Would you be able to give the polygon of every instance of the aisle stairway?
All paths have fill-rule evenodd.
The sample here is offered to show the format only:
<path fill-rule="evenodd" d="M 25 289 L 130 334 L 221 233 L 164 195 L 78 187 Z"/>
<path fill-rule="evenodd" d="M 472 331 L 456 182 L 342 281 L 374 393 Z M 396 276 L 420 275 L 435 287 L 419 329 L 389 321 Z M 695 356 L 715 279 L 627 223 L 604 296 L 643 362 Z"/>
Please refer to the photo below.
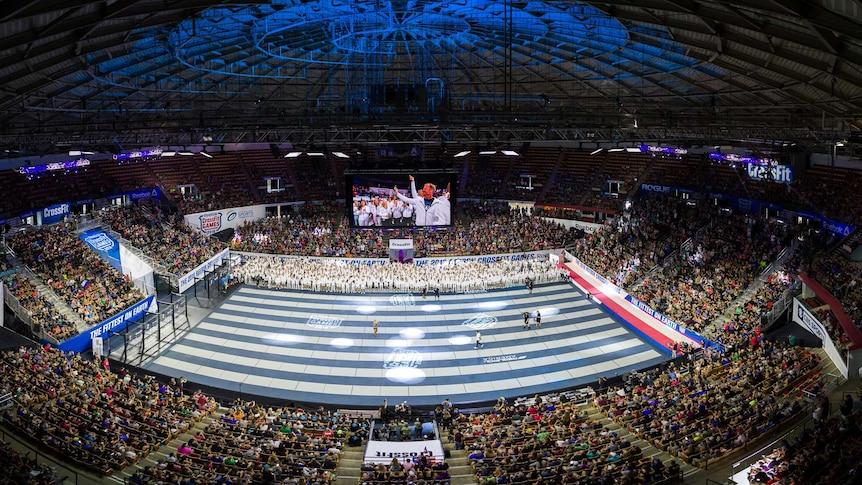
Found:
<path fill-rule="evenodd" d="M 69 322 L 74 322 L 77 329 L 82 332 L 90 328 L 76 312 L 49 287 L 28 267 L 20 260 L 16 257 L 12 251 L 7 251 L 6 258 L 12 267 L 17 270 L 19 274 L 29 279 L 39 292 L 40 296 L 52 303 L 57 311 Z M 20 317 L 24 322 L 29 319 Z"/>
<path fill-rule="evenodd" d="M 345 446 L 342 450 L 340 459 L 336 468 L 336 479 L 333 485 L 357 485 L 359 479 L 362 473 L 360 469 L 363 461 L 364 450 L 364 446 L 356 447 Z"/>
<path fill-rule="evenodd" d="M 129 466 L 112 476 L 115 481 L 124 482 L 137 471 L 144 468 L 158 465 L 158 461 L 164 459 L 172 453 L 175 453 L 180 444 L 192 441 L 195 433 L 199 431 L 203 432 L 212 422 L 218 420 L 228 409 L 221 407 L 209 416 L 204 417 L 199 421 L 193 423 L 185 432 L 180 434 L 144 458 Z"/>
<path fill-rule="evenodd" d="M 446 460 L 449 465 L 450 485 L 472 485 L 477 483 L 477 478 L 472 467 L 467 461 L 468 454 L 466 450 L 455 450 L 453 442 L 449 440 L 449 432 L 442 428 L 440 438 L 444 446 L 444 450 L 448 451 L 450 456 Z"/>
<path fill-rule="evenodd" d="M 700 472 L 700 469 L 654 446 L 647 441 L 641 438 L 616 422 L 610 419 L 596 407 L 591 405 L 585 405 L 588 412 L 588 420 L 599 422 L 609 430 L 616 433 L 620 437 L 629 441 L 631 445 L 639 447 L 642 451 L 641 460 L 647 459 L 651 460 L 655 457 L 658 456 L 665 466 L 669 466 L 671 461 L 675 461 L 679 464 L 684 478 L 696 473 Z"/>

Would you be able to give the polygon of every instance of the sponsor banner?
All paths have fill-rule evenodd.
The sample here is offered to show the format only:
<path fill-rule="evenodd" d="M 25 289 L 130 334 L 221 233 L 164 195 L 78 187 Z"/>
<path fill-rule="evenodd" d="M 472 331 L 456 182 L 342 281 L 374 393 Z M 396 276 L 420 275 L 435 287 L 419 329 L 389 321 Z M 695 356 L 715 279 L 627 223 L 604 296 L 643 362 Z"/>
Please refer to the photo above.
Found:
<path fill-rule="evenodd" d="M 413 239 L 389 239 L 389 249 L 401 250 L 408 249 L 413 249 Z"/>
<path fill-rule="evenodd" d="M 41 224 L 46 225 L 54 224 L 62 221 L 70 212 L 71 205 L 68 203 L 62 203 L 52 206 L 46 207 L 41 210 L 42 217 Z"/>
<path fill-rule="evenodd" d="M 441 265 L 472 262 L 490 263 L 504 261 L 518 261 L 534 259 L 544 259 L 554 250 L 543 250 L 526 253 L 515 253 L 494 255 L 474 256 L 445 257 L 431 258 L 422 258 L 414 260 L 416 265 Z"/>
<path fill-rule="evenodd" d="M 674 186 L 670 186 L 655 184 L 648 184 L 644 183 L 640 185 L 640 190 L 643 192 L 649 192 L 666 194 L 677 193 L 686 193 L 691 194 L 696 192 L 694 190 L 681 187 Z"/>
<path fill-rule="evenodd" d="M 153 188 L 139 190 L 128 192 L 129 197 L 131 201 L 135 201 L 145 199 L 161 199 L 161 189 L 157 187 Z"/>
<path fill-rule="evenodd" d="M 824 218 L 821 218 L 822 224 L 823 229 L 831 233 L 844 237 L 849 236 L 855 229 L 855 227 L 832 220 Z"/>
<path fill-rule="evenodd" d="M 289 255 L 262 253 L 253 253 L 249 252 L 231 251 L 232 256 L 240 256 L 244 258 L 267 258 L 290 259 L 302 259 L 308 261 L 318 261 L 341 262 L 346 264 L 365 265 L 386 264 L 390 259 L 374 258 L 357 258 L 317 257 L 313 257 Z"/>
<path fill-rule="evenodd" d="M 466 326 L 475 330 L 483 330 L 495 326 L 498 322 L 498 318 L 494 316 L 481 313 L 479 313 L 463 321 L 461 325 Z"/>
<path fill-rule="evenodd" d="M 822 341 L 823 348 L 836 367 L 842 374 L 845 378 L 849 377 L 849 371 L 844 359 L 832 340 L 823 324 L 800 302 L 798 298 L 794 298 L 793 305 L 793 321 L 810 332 L 816 337 Z"/>
<path fill-rule="evenodd" d="M 526 355 L 510 354 L 508 355 L 496 356 L 486 357 L 482 358 L 482 364 L 488 364 L 511 362 L 520 360 L 524 360 L 528 357 Z"/>
<path fill-rule="evenodd" d="M 117 332 L 127 327 L 129 324 L 142 318 L 155 299 L 155 295 L 151 295 L 118 314 L 93 327 L 86 331 L 59 344 L 58 349 L 65 351 L 81 352 L 92 348 L 92 340 L 97 337 L 102 337 L 109 331 Z"/>
<path fill-rule="evenodd" d="M 376 464 L 380 463 L 388 465 L 395 457 L 401 462 L 408 460 L 417 460 L 422 456 L 426 456 L 435 460 L 433 461 L 444 461 L 444 455 L 443 448 L 440 440 L 429 440 L 425 441 L 369 441 L 366 447 L 364 461 Z"/>
<path fill-rule="evenodd" d="M 657 320 L 669 328 L 699 343 L 706 342 L 709 347 L 723 349 L 721 345 L 704 338 L 699 334 L 684 327 L 668 317 L 650 307 L 627 293 L 625 298 L 640 310 Z"/>
<path fill-rule="evenodd" d="M 188 214 L 184 216 L 187 225 L 206 234 L 212 234 L 227 229 L 235 229 L 241 226 L 247 222 L 253 222 L 262 219 L 266 217 L 266 205 L 257 205 L 251 206 L 239 207 L 207 212 Z"/>
<path fill-rule="evenodd" d="M 603 291 L 612 291 L 623 297 L 637 308 L 660 322 L 669 328 L 697 342 L 706 342 L 710 347 L 723 349 L 723 346 L 711 341 L 692 331 L 682 326 L 643 303 L 615 285 L 583 263 L 577 258 L 567 253 L 567 259 L 571 259 L 573 262 L 586 271 L 592 276 L 604 284 Z"/>
<path fill-rule="evenodd" d="M 415 306 L 415 299 L 412 293 L 405 293 L 403 294 L 397 294 L 390 296 L 389 301 L 390 305 L 399 307 L 402 306 Z"/>
<path fill-rule="evenodd" d="M 786 165 L 773 165 L 769 167 L 763 165 L 749 164 L 745 166 L 748 177 L 755 180 L 767 179 L 766 180 L 778 183 L 784 183 L 788 184 L 793 182 L 793 170 L 792 166 Z M 768 171 L 772 176 L 767 176 Z"/>
<path fill-rule="evenodd" d="M 123 273 L 120 251 L 120 244 L 110 235 L 106 233 L 101 229 L 97 229 L 92 231 L 86 232 L 81 234 L 80 238 L 103 259 L 105 260 L 121 273 Z"/>
<path fill-rule="evenodd" d="M 221 264 L 223 260 L 227 257 L 229 250 L 225 249 L 187 274 L 180 276 L 178 286 L 179 284 L 179 293 L 182 293 L 193 286 L 196 280 L 201 278 L 215 267 Z"/>
<path fill-rule="evenodd" d="M 129 201 L 136 201 L 146 199 L 161 199 L 161 189 L 158 187 L 154 187 L 150 188 L 147 188 L 131 191 L 112 194 L 106 197 L 108 200 L 122 198 L 128 195 Z"/>
<path fill-rule="evenodd" d="M 311 327 L 320 329 L 327 328 L 335 328 L 341 326 L 344 320 L 345 319 L 329 315 L 313 314 L 307 319 L 307 325 Z"/>
<path fill-rule="evenodd" d="M 759 213 L 762 208 L 768 208 L 777 212 L 783 212 L 784 208 L 780 205 L 756 200 L 746 199 L 726 194 L 719 194 L 715 193 L 709 195 L 715 199 L 729 200 L 731 207 L 743 213 Z M 840 237 L 845 237 L 851 234 L 855 230 L 855 226 L 842 223 L 825 217 L 820 215 L 804 211 L 796 211 L 795 214 L 806 219 L 820 221 L 822 229 Z"/>
<path fill-rule="evenodd" d="M 543 219 L 559 224 L 568 229 L 574 228 L 583 231 L 588 234 L 591 234 L 597 231 L 605 225 L 603 224 L 590 222 L 571 219 L 548 218 L 544 217 Z"/>

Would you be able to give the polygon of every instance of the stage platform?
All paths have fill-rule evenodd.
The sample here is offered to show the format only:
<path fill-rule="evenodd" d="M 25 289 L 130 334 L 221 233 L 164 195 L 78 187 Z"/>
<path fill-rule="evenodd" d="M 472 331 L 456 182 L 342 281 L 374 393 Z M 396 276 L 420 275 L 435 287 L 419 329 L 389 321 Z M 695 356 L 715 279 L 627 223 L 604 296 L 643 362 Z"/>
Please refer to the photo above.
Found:
<path fill-rule="evenodd" d="M 531 294 L 523 288 L 468 294 L 442 294 L 440 300 L 415 294 L 383 294 L 351 295 L 268 289 L 245 285 L 232 294 L 182 338 L 146 365 L 145 369 L 202 384 L 248 395 L 259 395 L 290 401 L 349 407 L 378 407 L 386 397 L 391 406 L 405 400 L 414 406 L 434 406 L 446 398 L 457 403 L 487 403 L 503 395 L 507 398 L 587 385 L 603 376 L 609 378 L 671 358 L 664 348 L 638 334 L 567 281 L 536 286 Z M 542 313 L 542 328 L 523 329 L 523 313 L 538 311 Z M 475 349 L 475 330 L 481 331 L 483 347 Z M 372 320 L 380 320 L 378 336 L 373 335 Z"/>

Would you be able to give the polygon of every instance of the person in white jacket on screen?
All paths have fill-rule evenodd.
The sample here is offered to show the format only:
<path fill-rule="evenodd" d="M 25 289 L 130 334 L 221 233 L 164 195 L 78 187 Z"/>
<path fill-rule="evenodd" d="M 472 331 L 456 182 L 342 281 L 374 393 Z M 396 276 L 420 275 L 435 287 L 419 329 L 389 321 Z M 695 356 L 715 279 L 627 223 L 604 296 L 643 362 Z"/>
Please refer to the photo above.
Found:
<path fill-rule="evenodd" d="M 435 198 L 436 186 L 431 183 L 427 183 L 423 186 L 422 190 L 417 192 L 414 176 L 409 175 L 412 197 L 407 197 L 401 194 L 395 186 L 394 192 L 398 199 L 410 205 L 413 209 L 416 216 L 415 223 L 418 226 L 439 226 L 451 224 L 451 209 L 448 190 L 443 196 Z"/>

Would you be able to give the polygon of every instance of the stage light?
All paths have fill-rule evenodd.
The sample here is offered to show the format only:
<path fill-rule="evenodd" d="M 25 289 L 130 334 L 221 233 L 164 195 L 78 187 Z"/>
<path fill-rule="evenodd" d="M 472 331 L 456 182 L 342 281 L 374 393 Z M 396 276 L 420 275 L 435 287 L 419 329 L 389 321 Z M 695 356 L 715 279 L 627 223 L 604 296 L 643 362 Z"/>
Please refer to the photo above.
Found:
<path fill-rule="evenodd" d="M 454 158 L 458 158 L 463 157 L 471 153 L 470 149 L 465 151 L 462 151 L 455 154 L 454 157 Z"/>
<path fill-rule="evenodd" d="M 549 307 L 545 308 L 540 308 L 539 311 L 541 312 L 542 316 L 545 316 L 558 315 L 560 312 L 559 308 L 553 307 Z"/>
<path fill-rule="evenodd" d="M 295 158 L 299 157 L 302 153 L 303 152 L 297 151 L 293 151 L 288 153 L 283 157 L 286 158 Z"/>
<path fill-rule="evenodd" d="M 608 152 L 614 153 L 615 152 L 622 152 L 626 150 L 623 148 L 613 148 L 608 150 Z"/>
<path fill-rule="evenodd" d="M 193 156 L 194 154 L 193 152 L 189 151 L 180 151 L 176 153 L 181 156 Z"/>
<path fill-rule="evenodd" d="M 342 152 L 338 151 L 335 151 L 331 153 L 338 158 L 350 158 L 348 155 Z"/>
<path fill-rule="evenodd" d="M 400 336 L 405 339 L 413 339 L 415 340 L 424 338 L 425 334 L 423 330 L 415 328 L 408 328 L 406 329 L 402 329 L 399 333 Z"/>
<path fill-rule="evenodd" d="M 395 338 L 389 338 L 385 343 L 386 347 L 393 348 L 406 348 L 411 346 L 413 342 L 409 339 Z"/>
<path fill-rule="evenodd" d="M 162 154 L 163 157 L 173 157 L 177 155 L 177 152 L 175 151 L 163 151 Z"/>
<path fill-rule="evenodd" d="M 210 154 L 204 151 L 201 151 L 200 154 L 205 157 L 208 158 L 212 158 L 214 157 Z"/>
<path fill-rule="evenodd" d="M 307 152 L 307 155 L 310 156 L 319 157 L 323 157 L 325 154 L 322 152 Z"/>
<path fill-rule="evenodd" d="M 451 345 L 468 345 L 473 343 L 473 339 L 469 336 L 463 335 L 455 335 L 448 339 Z"/>
<path fill-rule="evenodd" d="M 351 348 L 354 344 L 354 340 L 347 338 L 334 338 L 331 342 L 331 346 L 341 349 Z"/>
<path fill-rule="evenodd" d="M 69 156 L 80 156 L 82 155 L 82 151 L 78 150 L 70 150 L 68 153 Z"/>
<path fill-rule="evenodd" d="M 482 150 L 484 151 L 479 151 L 479 155 L 493 155 L 497 153 L 497 151 L 495 150 Z"/>
<path fill-rule="evenodd" d="M 594 155 L 599 153 L 605 149 L 603 148 L 599 148 L 590 153 L 590 155 Z"/>
<path fill-rule="evenodd" d="M 273 345 L 288 345 L 296 343 L 301 343 L 304 341 L 303 337 L 297 335 L 289 334 L 270 334 L 263 337 L 262 340 L 267 343 Z"/>
<path fill-rule="evenodd" d="M 640 153 L 641 151 L 641 149 L 637 147 L 628 147 L 630 148 L 626 148 L 626 152 L 631 153 Z"/>
<path fill-rule="evenodd" d="M 517 152 L 513 150 L 503 150 L 501 151 L 503 155 L 512 156 L 519 156 L 521 155 Z"/>
<path fill-rule="evenodd" d="M 385 374 L 386 378 L 391 381 L 403 384 L 417 384 L 425 380 L 426 374 L 420 369 L 413 367 L 395 367 L 387 370 Z"/>
<path fill-rule="evenodd" d="M 503 301 L 484 301 L 477 304 L 478 307 L 484 310 L 499 310 L 507 307 L 509 302 Z"/>

